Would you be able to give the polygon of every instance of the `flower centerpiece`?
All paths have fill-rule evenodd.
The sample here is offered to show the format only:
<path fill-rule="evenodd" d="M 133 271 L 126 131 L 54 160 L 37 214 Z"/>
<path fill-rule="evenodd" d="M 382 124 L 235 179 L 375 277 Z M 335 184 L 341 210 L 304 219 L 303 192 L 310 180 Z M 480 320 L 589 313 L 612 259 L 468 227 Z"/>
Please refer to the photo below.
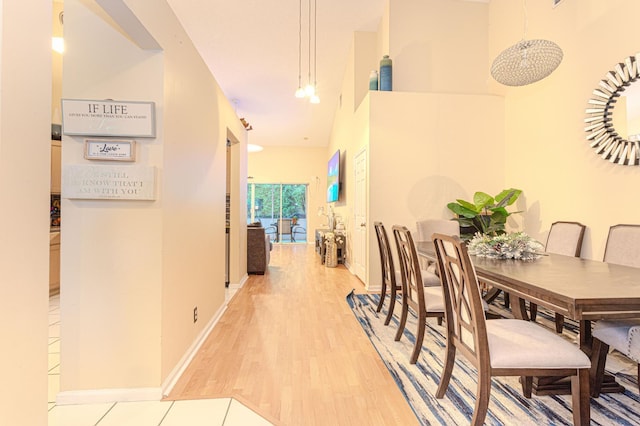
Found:
<path fill-rule="evenodd" d="M 467 245 L 469 254 L 484 257 L 499 259 L 533 260 L 542 255 L 544 251 L 544 246 L 523 232 L 495 235 L 476 233 Z"/>

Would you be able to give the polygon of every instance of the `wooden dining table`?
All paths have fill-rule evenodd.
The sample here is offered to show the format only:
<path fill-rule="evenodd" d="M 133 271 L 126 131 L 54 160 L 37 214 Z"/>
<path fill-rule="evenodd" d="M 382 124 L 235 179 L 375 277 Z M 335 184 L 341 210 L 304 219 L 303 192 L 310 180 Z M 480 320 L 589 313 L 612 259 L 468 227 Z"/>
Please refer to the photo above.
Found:
<path fill-rule="evenodd" d="M 605 319 L 640 318 L 640 268 L 629 267 L 592 260 L 546 253 L 534 260 L 497 259 L 475 256 L 470 256 L 480 282 L 509 293 L 512 304 L 512 312 L 515 318 L 527 320 L 528 316 L 525 308 L 525 299 L 579 322 L 580 329 L 579 342 L 581 349 L 591 356 L 591 321 Z M 566 384 L 538 379 L 534 386 L 534 390 L 537 394 L 566 393 Z M 416 248 L 418 255 L 432 261 L 436 260 L 433 242 L 416 242 Z M 612 376 L 606 375 L 601 392 L 621 392 L 625 389 L 616 382 Z"/>

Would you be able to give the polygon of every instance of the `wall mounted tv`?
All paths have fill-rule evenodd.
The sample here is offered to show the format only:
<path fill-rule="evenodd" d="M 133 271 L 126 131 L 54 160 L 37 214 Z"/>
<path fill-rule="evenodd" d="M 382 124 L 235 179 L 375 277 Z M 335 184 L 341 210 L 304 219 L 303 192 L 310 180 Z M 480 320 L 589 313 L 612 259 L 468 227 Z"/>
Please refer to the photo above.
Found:
<path fill-rule="evenodd" d="M 337 150 L 331 158 L 328 163 L 327 190 L 327 202 L 334 202 L 338 201 L 339 197 L 340 189 L 340 150 Z"/>

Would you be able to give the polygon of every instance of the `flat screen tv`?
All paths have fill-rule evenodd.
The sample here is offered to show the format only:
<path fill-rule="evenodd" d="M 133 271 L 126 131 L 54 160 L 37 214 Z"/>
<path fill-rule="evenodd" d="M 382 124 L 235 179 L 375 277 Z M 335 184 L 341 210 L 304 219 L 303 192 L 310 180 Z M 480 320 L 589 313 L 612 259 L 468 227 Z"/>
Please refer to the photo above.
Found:
<path fill-rule="evenodd" d="M 337 150 L 331 158 L 328 163 L 327 190 L 327 202 L 334 202 L 338 201 L 339 197 L 340 187 L 340 150 Z"/>

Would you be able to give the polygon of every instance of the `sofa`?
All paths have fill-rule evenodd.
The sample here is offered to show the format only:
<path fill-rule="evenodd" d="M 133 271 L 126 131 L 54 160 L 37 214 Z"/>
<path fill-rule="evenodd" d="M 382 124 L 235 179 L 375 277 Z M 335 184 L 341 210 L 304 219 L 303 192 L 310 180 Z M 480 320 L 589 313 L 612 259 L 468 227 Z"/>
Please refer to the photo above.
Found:
<path fill-rule="evenodd" d="M 247 273 L 254 274 L 264 274 L 269 263 L 270 259 L 270 253 L 272 246 L 269 236 L 265 233 L 265 229 L 261 226 L 247 226 Z"/>

